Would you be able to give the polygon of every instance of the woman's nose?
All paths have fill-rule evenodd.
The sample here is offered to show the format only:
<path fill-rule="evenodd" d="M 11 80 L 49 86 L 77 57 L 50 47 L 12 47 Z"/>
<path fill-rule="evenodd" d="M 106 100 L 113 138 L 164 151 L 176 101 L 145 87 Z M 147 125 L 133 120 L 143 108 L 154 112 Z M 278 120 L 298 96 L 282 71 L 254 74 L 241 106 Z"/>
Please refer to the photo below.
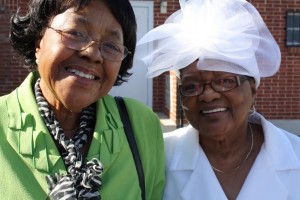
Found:
<path fill-rule="evenodd" d="M 204 87 L 202 94 L 199 95 L 199 100 L 207 102 L 211 102 L 216 99 L 219 98 L 220 98 L 221 94 L 220 93 L 213 90 L 210 84 L 205 84 Z"/>
<path fill-rule="evenodd" d="M 85 57 L 93 62 L 98 62 L 102 63 L 103 61 L 103 57 L 101 52 L 100 47 L 98 42 L 94 42 L 94 40 L 87 48 L 81 51 L 80 50 L 80 55 L 84 57 Z"/>

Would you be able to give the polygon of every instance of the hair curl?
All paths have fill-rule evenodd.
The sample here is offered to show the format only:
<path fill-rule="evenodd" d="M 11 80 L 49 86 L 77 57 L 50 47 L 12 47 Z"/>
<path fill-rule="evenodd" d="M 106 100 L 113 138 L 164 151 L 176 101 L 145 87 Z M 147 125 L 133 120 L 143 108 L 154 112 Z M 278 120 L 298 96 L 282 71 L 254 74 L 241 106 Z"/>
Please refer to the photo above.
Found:
<path fill-rule="evenodd" d="M 31 0 L 27 14 L 23 16 L 18 11 L 11 17 L 10 24 L 10 33 L 9 37 L 12 46 L 16 51 L 24 63 L 24 67 L 30 70 L 36 70 L 37 68 L 35 53 L 35 44 L 38 39 L 42 37 L 49 22 L 52 18 L 72 7 L 73 7 L 78 11 L 86 6 L 91 0 Z M 120 85 L 128 79 L 132 75 L 127 71 L 132 68 L 136 42 L 136 30 L 137 28 L 135 16 L 131 5 L 128 0 L 103 0 L 107 5 L 116 19 L 120 24 L 123 30 L 124 44 L 132 53 L 127 56 L 122 62 L 117 78 L 114 84 L 116 86 Z"/>

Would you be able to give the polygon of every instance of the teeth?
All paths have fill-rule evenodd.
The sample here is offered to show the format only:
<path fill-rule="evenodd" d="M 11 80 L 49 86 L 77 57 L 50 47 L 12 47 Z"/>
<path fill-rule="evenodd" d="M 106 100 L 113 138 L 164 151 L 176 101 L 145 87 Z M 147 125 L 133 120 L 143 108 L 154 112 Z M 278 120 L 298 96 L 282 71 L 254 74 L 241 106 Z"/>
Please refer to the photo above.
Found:
<path fill-rule="evenodd" d="M 221 112 L 226 111 L 226 108 L 216 108 L 216 109 L 204 111 L 201 112 L 204 114 L 208 114 L 217 112 Z"/>
<path fill-rule="evenodd" d="M 94 80 L 95 78 L 95 76 L 87 74 L 84 73 L 75 69 L 71 69 L 67 68 L 67 71 L 77 75 L 81 77 L 88 78 L 86 79 Z"/>

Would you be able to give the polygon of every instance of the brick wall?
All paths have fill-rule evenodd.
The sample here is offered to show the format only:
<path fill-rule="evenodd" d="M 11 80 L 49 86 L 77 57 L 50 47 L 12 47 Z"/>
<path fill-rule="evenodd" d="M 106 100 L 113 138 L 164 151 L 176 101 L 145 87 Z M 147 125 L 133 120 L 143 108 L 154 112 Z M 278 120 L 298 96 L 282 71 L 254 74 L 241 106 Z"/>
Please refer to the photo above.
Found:
<path fill-rule="evenodd" d="M 300 5 L 299 0 L 248 0 L 258 9 L 276 40 L 280 46 L 282 54 L 282 61 L 280 70 L 276 75 L 271 78 L 266 78 L 262 79 L 258 92 L 255 104 L 257 110 L 270 119 L 300 119 L 300 48 L 287 48 L 285 45 L 285 15 L 287 10 L 300 10 Z M 19 8 L 23 11 L 29 0 L 0 0 L 0 79 L 0 95 L 6 94 L 16 88 L 23 80 L 28 73 L 25 69 L 23 69 L 18 61 L 15 57 L 8 40 L 8 29 L 10 16 Z M 153 107 L 154 111 L 162 111 L 171 117 L 171 119 L 178 122 L 179 111 L 176 95 L 172 97 L 171 109 L 165 107 L 164 102 L 165 77 L 162 75 L 153 79 Z M 163 0 L 154 0 L 154 25 L 155 27 L 163 23 L 170 14 L 179 9 L 178 0 L 167 0 L 167 13 L 160 13 L 160 2 Z M 174 84 L 171 88 L 174 94 L 176 94 L 176 77 L 171 73 Z"/>
<path fill-rule="evenodd" d="M 285 44 L 286 12 L 289 10 L 293 10 L 300 11 L 300 5 L 298 0 L 249 0 L 259 11 L 280 47 L 282 55 L 282 60 L 279 72 L 274 76 L 270 78 L 264 78 L 259 88 L 255 104 L 256 105 L 256 109 L 269 119 L 300 119 L 300 83 L 299 85 L 300 77 L 300 48 L 287 48 Z"/>
<path fill-rule="evenodd" d="M 153 79 L 153 110 L 158 112 L 162 112 L 164 113 L 177 124 L 179 124 L 179 113 L 177 112 L 181 111 L 178 108 L 179 104 L 177 96 L 176 97 L 177 92 L 176 77 L 174 73 L 170 72 L 166 72 L 166 73 L 160 76 Z M 160 7 L 162 0 L 154 0 L 154 27 L 156 27 L 164 23 L 168 16 L 172 13 L 179 9 L 179 5 L 178 0 L 166 0 L 167 4 L 167 13 L 161 13 L 161 9 Z M 165 91 L 164 83 L 166 74 L 171 75 L 171 77 L 173 85 L 170 85 L 170 89 L 172 90 L 171 101 L 171 108 L 168 108 L 163 104 L 165 96 L 164 89 Z"/>
<path fill-rule="evenodd" d="M 28 73 L 28 71 L 21 67 L 19 61 L 13 51 L 10 45 L 8 37 L 9 35 L 9 21 L 11 16 L 19 7 L 21 12 L 25 7 L 28 1 L 22 0 L 0 0 L 0 96 L 8 93 L 17 87 L 24 79 L 24 78 Z"/>

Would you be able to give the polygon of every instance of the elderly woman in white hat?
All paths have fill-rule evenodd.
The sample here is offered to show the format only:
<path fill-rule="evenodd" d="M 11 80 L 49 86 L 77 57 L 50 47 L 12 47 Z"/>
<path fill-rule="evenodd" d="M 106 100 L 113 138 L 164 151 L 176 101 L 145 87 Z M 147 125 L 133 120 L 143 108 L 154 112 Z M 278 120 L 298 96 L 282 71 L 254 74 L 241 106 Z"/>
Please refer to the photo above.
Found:
<path fill-rule="evenodd" d="M 163 199 L 170 200 L 184 199 L 189 200 L 199 199 L 210 200 L 238 199 L 261 200 L 300 200 L 300 138 L 286 131 L 276 127 L 253 109 L 254 100 L 261 77 L 270 77 L 278 71 L 281 58 L 280 49 L 257 11 L 251 4 L 244 0 L 180 0 L 181 9 L 170 16 L 165 23 L 146 34 L 138 43 L 138 49 L 145 45 L 152 45 L 152 52 L 147 55 L 138 55 L 149 67 L 148 74 L 150 78 L 169 70 L 174 70 L 178 73 L 179 88 L 182 106 L 190 125 L 172 132 L 164 134 L 165 145 L 167 181 Z"/>

